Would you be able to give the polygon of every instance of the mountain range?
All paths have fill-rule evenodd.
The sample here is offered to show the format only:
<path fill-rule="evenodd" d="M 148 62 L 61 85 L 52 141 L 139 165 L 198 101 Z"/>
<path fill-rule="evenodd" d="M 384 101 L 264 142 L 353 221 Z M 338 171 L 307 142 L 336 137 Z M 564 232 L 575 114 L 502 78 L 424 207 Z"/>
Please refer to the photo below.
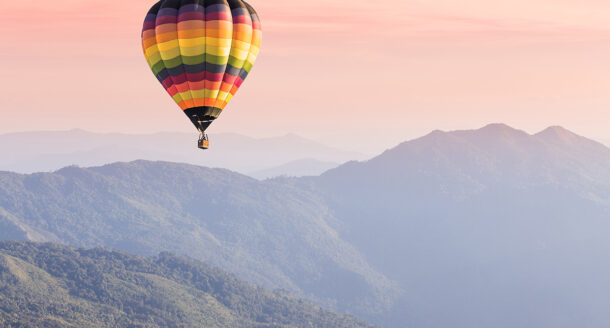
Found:
<path fill-rule="evenodd" d="M 392 326 L 399 327 L 406 322 L 412 327 L 571 327 L 575 326 L 602 327 L 610 325 L 610 316 L 602 307 L 610 302 L 610 280 L 604 259 L 610 250 L 607 233 L 610 229 L 610 149 L 597 142 L 579 136 L 559 127 L 551 127 L 534 135 L 500 124 L 494 124 L 475 131 L 435 132 L 421 138 L 404 143 L 366 162 L 348 163 L 314 178 L 296 181 L 314 186 L 344 226 L 341 236 L 365 254 L 368 263 L 399 284 L 406 291 L 397 308 L 405 310 L 388 316 Z"/>
<path fill-rule="evenodd" d="M 396 295 L 395 286 L 382 274 L 370 267 L 354 247 L 340 238 L 336 220 L 321 199 L 314 193 L 272 181 L 261 181 L 226 170 L 163 162 L 136 161 L 128 163 L 117 163 L 95 168 L 68 167 L 55 172 L 26 175 L 0 172 L 0 239 L 46 241 L 86 247 L 104 246 L 149 256 L 168 250 L 202 260 L 236 274 L 241 278 L 268 288 L 280 288 L 338 310 L 383 311 Z"/>
<path fill-rule="evenodd" d="M 342 163 L 321 161 L 313 159 L 300 159 L 302 160 L 297 160 L 275 167 L 248 173 L 248 175 L 258 179 L 264 179 L 289 176 L 294 177 L 311 176 L 315 176 L 340 165 Z"/>
<path fill-rule="evenodd" d="M 322 309 L 302 300 L 294 299 L 284 294 L 253 287 L 236 279 L 231 275 L 197 261 L 176 256 L 166 252 L 150 258 L 145 258 L 107 249 L 76 249 L 60 245 L 19 242 L 0 242 L 0 327 L 215 327 L 219 328 L 232 327 L 238 328 L 339 327 L 351 328 L 372 326 L 348 316 L 340 315 Z"/>
<path fill-rule="evenodd" d="M 172 163 L 140 161 L 89 168 L 68 167 L 55 172 L 30 174 L 0 173 L 0 238 L 58 242 L 89 247 L 101 245 L 150 256 L 166 249 L 211 263 L 261 286 L 281 289 L 341 312 L 346 312 L 386 327 L 608 327 L 610 319 L 605 307 L 610 301 L 610 267 L 606 260 L 610 245 L 606 233 L 610 228 L 610 148 L 556 126 L 532 135 L 499 123 L 476 130 L 437 132 L 401 144 L 369 160 L 348 162 L 318 176 L 277 178 L 261 181 L 233 172 Z"/>
<path fill-rule="evenodd" d="M 283 175 L 291 176 L 308 175 L 317 175 L 328 169 L 347 161 L 365 159 L 367 155 L 351 151 L 346 151 L 331 147 L 291 134 L 284 136 L 258 139 L 230 133 L 219 133 L 211 136 L 211 149 L 203 151 L 196 148 L 196 134 L 178 133 L 160 133 L 144 135 L 113 133 L 94 133 L 81 130 L 13 133 L 0 135 L 0 151 L 3 155 L 3 159 L 0 163 L 0 170 L 25 173 L 53 171 L 71 165 L 92 166 L 121 161 L 146 160 L 161 160 L 224 168 L 238 172 L 264 178 Z"/>

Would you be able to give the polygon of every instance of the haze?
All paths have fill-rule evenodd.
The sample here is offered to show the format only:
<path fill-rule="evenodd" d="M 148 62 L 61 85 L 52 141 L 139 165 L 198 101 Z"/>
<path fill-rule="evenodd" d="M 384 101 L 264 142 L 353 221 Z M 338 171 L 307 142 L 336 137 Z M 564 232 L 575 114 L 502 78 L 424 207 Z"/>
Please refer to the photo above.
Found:
<path fill-rule="evenodd" d="M 534 133 L 550 125 L 560 125 L 581 134 L 602 140 L 610 140 L 610 64 L 610 3 L 602 1 L 501 0 L 490 2 L 443 0 L 425 1 L 306 1 L 252 0 L 262 17 L 264 32 L 262 53 L 253 72 L 220 119 L 208 132 L 235 132 L 257 137 L 294 133 L 333 145 L 360 149 L 372 153 L 436 129 L 474 128 L 490 122 L 504 122 Z M 132 1 L 122 2 L 61 0 L 46 2 L 28 0 L 5 3 L 0 14 L 2 90 L 0 132 L 35 130 L 62 130 L 78 128 L 99 132 L 147 133 L 161 131 L 195 131 L 150 73 L 141 53 L 139 34 L 144 14 L 153 1 Z"/>

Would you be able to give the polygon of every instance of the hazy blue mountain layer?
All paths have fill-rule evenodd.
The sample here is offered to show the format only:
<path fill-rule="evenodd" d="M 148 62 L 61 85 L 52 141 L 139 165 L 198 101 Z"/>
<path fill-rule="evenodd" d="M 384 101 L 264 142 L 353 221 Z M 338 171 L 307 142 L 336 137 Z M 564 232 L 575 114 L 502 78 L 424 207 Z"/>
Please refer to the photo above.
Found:
<path fill-rule="evenodd" d="M 3 157 L 0 161 L 0 170 L 25 173 L 53 171 L 71 165 L 76 165 L 85 167 L 103 165 L 108 163 L 138 160 L 159 160 L 186 163 L 211 167 L 220 167 L 243 173 L 248 173 L 275 168 L 274 174 L 293 176 L 309 175 L 312 171 L 302 165 L 284 165 L 288 163 L 308 159 L 321 162 L 342 163 L 351 160 L 359 160 L 369 157 L 360 153 L 338 149 L 292 134 L 267 138 L 253 138 L 228 132 L 210 135 L 212 147 L 208 150 L 202 151 L 196 147 L 197 133 L 160 133 L 144 135 L 113 133 L 95 133 L 79 130 L 70 131 L 13 133 L 0 135 L 0 153 Z M 336 165 L 313 171 L 316 175 Z"/>
<path fill-rule="evenodd" d="M 337 167 L 341 163 L 321 161 L 313 159 L 300 159 L 274 167 L 247 173 L 248 175 L 258 179 L 265 179 L 284 176 L 289 177 L 317 176 L 328 170 Z"/>
<path fill-rule="evenodd" d="M 87 247 L 102 245 L 144 255 L 153 255 L 166 250 L 190 256 L 220 267 L 254 283 L 273 288 L 282 288 L 341 311 L 372 313 L 385 311 L 399 292 L 397 286 L 369 265 L 355 248 L 341 239 L 336 229 L 337 223 L 322 200 L 314 193 L 271 181 L 262 182 L 227 170 L 206 168 L 183 164 L 138 161 L 129 163 L 120 163 L 94 168 L 68 167 L 53 173 L 23 175 L 0 172 L 0 238 L 58 242 Z"/>
<path fill-rule="evenodd" d="M 610 247 L 610 152 L 609 148 L 555 126 L 533 135 L 497 123 L 474 131 L 434 132 L 421 138 L 404 143 L 366 162 L 349 162 L 316 177 L 271 179 L 262 182 L 228 171 L 161 162 L 138 161 L 85 169 L 71 167 L 52 173 L 24 175 L 0 173 L 0 238 L 63 242 L 81 246 L 104 245 L 151 256 L 166 249 L 209 262 L 243 278 L 268 287 L 283 288 L 314 301 L 388 327 L 609 327 L 610 319 L 606 305 L 610 303 L 610 266 L 606 260 Z"/>
<path fill-rule="evenodd" d="M 601 144 L 576 135 L 559 127 L 552 127 L 533 135 L 497 123 L 475 131 L 434 132 L 422 138 L 404 143 L 367 162 L 352 162 L 331 170 L 316 178 L 292 180 L 292 183 L 317 190 L 342 224 L 341 236 L 361 251 L 372 266 L 399 283 L 406 293 L 392 317 L 393 326 L 400 327 L 406 323 L 414 327 L 610 327 L 610 314 L 605 309 L 610 302 L 610 265 L 607 260 L 610 250 L 610 150 Z"/>

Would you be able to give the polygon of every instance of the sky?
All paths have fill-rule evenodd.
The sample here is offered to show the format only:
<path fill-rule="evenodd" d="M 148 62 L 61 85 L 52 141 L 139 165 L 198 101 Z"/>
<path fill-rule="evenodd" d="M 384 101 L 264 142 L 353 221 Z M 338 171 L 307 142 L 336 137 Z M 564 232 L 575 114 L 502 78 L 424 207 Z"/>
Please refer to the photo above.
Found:
<path fill-rule="evenodd" d="M 448 130 L 477 128 L 489 123 L 501 122 L 532 133 L 551 125 L 559 125 L 591 138 L 610 140 L 610 2 L 597 0 L 426 0 L 349 0 L 250 0 L 261 16 L 263 28 L 263 43 L 260 56 L 251 74 L 221 116 L 208 131 L 212 135 L 219 132 L 234 132 L 256 137 L 264 137 L 294 133 L 335 146 L 374 152 L 437 129 Z M 93 0 L 21 0 L 4 3 L 0 16 L 0 87 L 4 91 L 0 101 L 0 133 L 35 130 L 64 130 L 76 128 L 99 132 L 151 133 L 161 131 L 196 131 L 154 78 L 143 57 L 140 42 L 141 23 L 153 1 L 136 0 L 120 2 Z"/>

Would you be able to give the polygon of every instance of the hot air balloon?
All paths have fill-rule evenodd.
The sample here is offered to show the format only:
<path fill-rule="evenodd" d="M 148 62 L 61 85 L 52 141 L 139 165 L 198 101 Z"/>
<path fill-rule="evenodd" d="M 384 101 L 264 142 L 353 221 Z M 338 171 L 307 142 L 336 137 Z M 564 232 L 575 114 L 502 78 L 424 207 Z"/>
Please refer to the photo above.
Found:
<path fill-rule="evenodd" d="M 260 21 L 255 9 L 243 0 L 161 0 L 152 7 L 146 16 L 142 32 L 142 44 L 145 57 L 154 75 L 199 131 L 200 135 L 198 144 L 199 148 L 205 149 L 209 148 L 209 141 L 205 131 L 224 109 L 248 75 L 252 68 L 260 49 L 262 34 Z"/>

